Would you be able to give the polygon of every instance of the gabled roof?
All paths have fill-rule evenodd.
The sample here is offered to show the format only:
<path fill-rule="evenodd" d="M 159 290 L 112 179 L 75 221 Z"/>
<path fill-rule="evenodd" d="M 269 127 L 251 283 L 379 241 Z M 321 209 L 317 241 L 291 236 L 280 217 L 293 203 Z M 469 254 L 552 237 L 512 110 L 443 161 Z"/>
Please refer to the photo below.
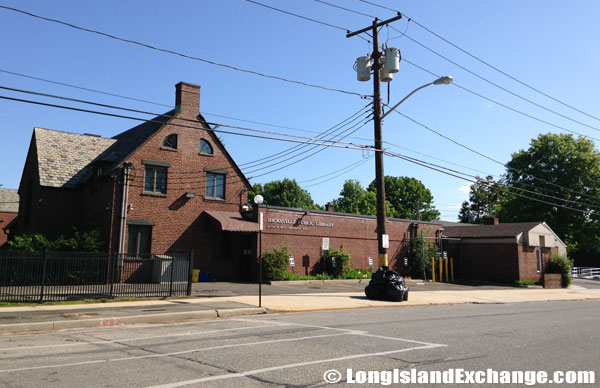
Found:
<path fill-rule="evenodd" d="M 113 139 L 108 139 L 93 135 L 86 135 L 39 128 L 34 128 L 34 136 L 36 145 L 40 186 L 52 187 L 73 188 L 89 173 L 91 168 L 90 163 L 94 160 L 108 148 L 117 141 Z"/>
<path fill-rule="evenodd" d="M 157 116 L 137 126 L 119 134 L 113 137 L 115 143 L 103 153 L 98 159 L 107 162 L 111 162 L 111 169 L 119 164 L 123 161 L 137 149 L 155 133 L 177 113 L 176 108 L 162 115 Z"/>
<path fill-rule="evenodd" d="M 18 190 L 14 189 L 0 189 L 0 212 L 13 213 L 17 213 L 19 208 L 19 197 Z"/>
<path fill-rule="evenodd" d="M 448 237 L 463 238 L 486 238 L 515 237 L 522 233 L 524 233 L 543 223 L 541 222 L 527 222 L 525 223 L 509 223 L 494 225 L 476 225 L 450 226 L 444 227 L 443 235 Z"/>

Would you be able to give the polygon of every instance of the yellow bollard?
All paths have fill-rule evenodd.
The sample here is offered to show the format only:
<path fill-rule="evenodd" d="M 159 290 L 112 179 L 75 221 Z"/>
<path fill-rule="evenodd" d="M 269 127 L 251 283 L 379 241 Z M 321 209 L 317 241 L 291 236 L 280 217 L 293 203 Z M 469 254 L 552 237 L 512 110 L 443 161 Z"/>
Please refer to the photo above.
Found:
<path fill-rule="evenodd" d="M 439 281 L 442 282 L 443 282 L 442 274 L 443 272 L 443 260 L 440 256 L 439 263 Z"/>
<path fill-rule="evenodd" d="M 435 279 L 435 259 L 433 258 L 431 258 L 432 272 L 432 282 L 433 282 L 437 281 Z"/>
<path fill-rule="evenodd" d="M 451 281 L 454 282 L 453 264 L 453 258 L 450 258 L 450 263 L 451 277 Z"/>
<path fill-rule="evenodd" d="M 446 277 L 445 275 L 446 281 L 447 283 L 449 279 L 448 264 L 448 258 L 446 258 L 448 257 L 444 258 L 445 266 L 445 271 Z"/>

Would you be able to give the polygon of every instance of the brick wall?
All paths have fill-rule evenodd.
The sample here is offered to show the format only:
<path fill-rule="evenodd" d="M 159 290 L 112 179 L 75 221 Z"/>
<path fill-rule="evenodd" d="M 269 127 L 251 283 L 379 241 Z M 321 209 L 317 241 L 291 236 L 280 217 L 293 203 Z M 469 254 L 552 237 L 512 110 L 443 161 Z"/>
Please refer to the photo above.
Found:
<path fill-rule="evenodd" d="M 17 213 L 5 212 L 0 212 L 0 247 L 7 242 L 7 237 L 9 237 L 5 233 L 3 229 L 9 223 L 15 218 L 16 218 L 18 214 Z"/>
<path fill-rule="evenodd" d="M 329 237 L 330 250 L 337 249 L 341 246 L 351 254 L 351 268 L 368 269 L 368 257 L 373 258 L 374 268 L 377 268 L 378 260 L 376 225 L 376 217 L 350 216 L 337 213 L 317 212 L 311 211 L 307 214 L 303 211 L 267 207 L 263 206 L 259 210 L 264 213 L 263 251 L 287 245 L 290 254 L 294 256 L 295 268 L 288 267 L 288 272 L 303 274 L 309 273 L 321 258 L 323 253 L 322 248 L 323 237 Z M 400 265 L 405 254 L 404 247 L 409 238 L 411 225 L 418 225 L 425 236 L 433 236 L 440 226 L 412 221 L 390 220 L 386 225 L 386 232 L 390 237 L 390 247 L 388 251 L 389 267 L 394 268 Z"/>
<path fill-rule="evenodd" d="M 449 257 L 454 258 L 455 274 L 457 279 L 472 280 L 497 281 L 499 282 L 510 281 L 519 279 L 519 248 L 516 242 L 512 243 L 504 242 L 489 242 L 479 243 L 472 241 L 460 243 L 453 241 L 449 241 L 444 243 L 447 247 Z"/>
<path fill-rule="evenodd" d="M 553 251 L 556 253 L 557 249 L 555 248 L 542 248 L 542 271 L 538 273 L 537 264 L 537 256 L 535 247 L 519 244 L 519 272 L 520 276 L 519 280 L 523 280 L 542 281 L 542 276 L 547 264 L 549 254 Z"/>

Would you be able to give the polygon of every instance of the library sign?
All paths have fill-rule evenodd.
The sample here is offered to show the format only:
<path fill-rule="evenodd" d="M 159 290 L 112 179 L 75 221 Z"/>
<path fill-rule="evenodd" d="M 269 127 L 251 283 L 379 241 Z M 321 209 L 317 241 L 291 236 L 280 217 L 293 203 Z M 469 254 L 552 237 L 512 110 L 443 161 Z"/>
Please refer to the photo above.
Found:
<path fill-rule="evenodd" d="M 310 221 L 306 221 L 299 219 L 287 219 L 271 218 L 267 218 L 267 228 L 270 229 L 302 230 L 307 231 L 310 227 L 325 228 L 333 228 L 335 223 L 328 222 Z"/>

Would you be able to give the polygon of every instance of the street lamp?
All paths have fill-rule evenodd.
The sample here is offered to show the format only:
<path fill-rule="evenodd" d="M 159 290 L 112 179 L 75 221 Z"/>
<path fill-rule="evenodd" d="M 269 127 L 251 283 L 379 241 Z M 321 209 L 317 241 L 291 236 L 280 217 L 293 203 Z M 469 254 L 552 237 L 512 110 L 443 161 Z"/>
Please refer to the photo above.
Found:
<path fill-rule="evenodd" d="M 259 307 L 262 307 L 262 241 L 263 219 L 263 214 L 260 210 L 260 206 L 258 206 L 259 226 Z M 263 195 L 256 195 L 254 198 L 254 203 L 258 205 L 262 204 L 264 201 Z"/>
<path fill-rule="evenodd" d="M 382 120 L 384 118 L 401 104 L 405 101 L 411 96 L 418 91 L 432 85 L 447 85 L 453 82 L 453 78 L 450 76 L 443 76 L 432 82 L 426 84 L 417 88 L 411 92 L 399 102 L 389 109 L 386 113 L 381 116 Z"/>

